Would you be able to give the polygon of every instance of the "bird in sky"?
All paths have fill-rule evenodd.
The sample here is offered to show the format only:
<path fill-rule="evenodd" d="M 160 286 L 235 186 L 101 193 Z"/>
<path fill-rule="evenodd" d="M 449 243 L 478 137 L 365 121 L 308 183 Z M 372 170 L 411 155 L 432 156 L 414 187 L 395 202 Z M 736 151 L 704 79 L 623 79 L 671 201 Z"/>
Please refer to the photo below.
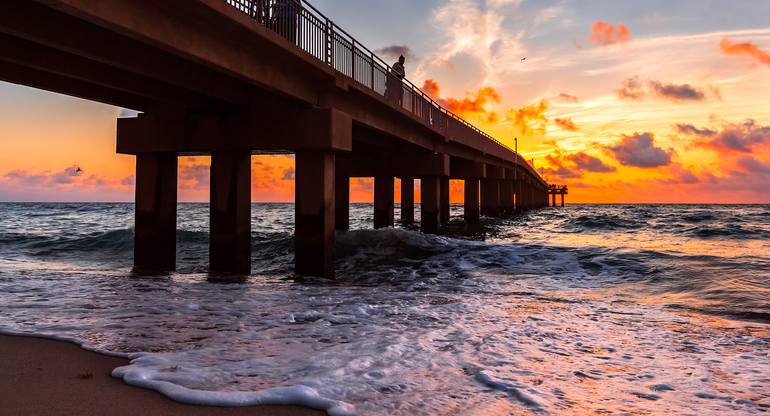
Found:
<path fill-rule="evenodd" d="M 525 57 L 521 58 L 521 61 L 525 61 L 527 58 L 528 57 Z"/>

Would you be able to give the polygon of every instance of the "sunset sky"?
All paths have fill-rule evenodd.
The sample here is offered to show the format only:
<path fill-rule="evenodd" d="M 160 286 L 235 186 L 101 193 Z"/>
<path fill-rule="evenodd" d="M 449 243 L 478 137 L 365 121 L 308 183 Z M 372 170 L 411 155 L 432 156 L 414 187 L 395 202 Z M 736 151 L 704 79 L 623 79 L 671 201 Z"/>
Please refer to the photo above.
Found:
<path fill-rule="evenodd" d="M 395 0 L 384 2 L 357 0 L 316 0 L 312 3 L 389 62 L 404 52 L 408 78 L 462 116 L 510 146 L 517 135 L 521 152 L 552 182 L 570 185 L 569 202 L 770 202 L 770 1 L 666 0 L 625 1 L 539 0 Z M 115 121 L 122 109 L 0 82 L 0 201 L 133 201 L 134 157 L 115 155 Z M 293 201 L 293 158 L 289 156 L 253 157 L 253 201 Z M 180 201 L 208 201 L 208 158 L 180 159 Z M 353 201 L 371 201 L 371 182 L 357 179 L 353 185 Z M 453 187 L 456 201 L 460 202 L 462 186 L 458 181 Z"/>

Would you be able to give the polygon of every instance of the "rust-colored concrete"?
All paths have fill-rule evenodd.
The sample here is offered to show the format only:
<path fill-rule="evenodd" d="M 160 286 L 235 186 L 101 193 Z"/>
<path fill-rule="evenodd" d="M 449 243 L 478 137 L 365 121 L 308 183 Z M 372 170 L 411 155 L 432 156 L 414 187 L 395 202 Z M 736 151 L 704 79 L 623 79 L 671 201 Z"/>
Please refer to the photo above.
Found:
<path fill-rule="evenodd" d="M 401 177 L 401 222 L 404 224 L 414 224 L 414 178 L 410 177 Z"/>
<path fill-rule="evenodd" d="M 439 229 L 440 219 L 439 205 L 440 201 L 440 177 L 435 176 L 421 177 L 421 228 L 422 232 L 430 234 L 437 234 Z"/>
<path fill-rule="evenodd" d="M 296 153 L 295 196 L 295 221 L 296 225 L 295 238 L 295 272 L 299 275 L 320 276 L 328 278 L 334 278 L 334 246 L 335 156 L 333 152 L 327 151 L 301 151 Z"/>
<path fill-rule="evenodd" d="M 500 181 L 497 179 L 485 179 L 481 181 L 481 215 L 488 216 L 496 216 L 500 215 Z"/>
<path fill-rule="evenodd" d="M 466 223 L 472 225 L 477 225 L 480 221 L 480 203 L 479 205 L 480 181 L 477 179 L 466 179 L 464 182 L 464 218 Z"/>
<path fill-rule="evenodd" d="M 335 229 L 341 231 L 345 231 L 349 230 L 349 207 L 350 199 L 349 195 L 350 189 L 350 179 L 346 176 L 337 176 L 335 184 Z"/>
<path fill-rule="evenodd" d="M 440 224 L 445 225 L 449 223 L 450 217 L 450 182 L 449 177 L 440 177 L 440 204 L 439 208 L 440 214 Z"/>
<path fill-rule="evenodd" d="M 450 175 L 452 179 L 482 179 L 486 178 L 486 171 L 487 167 L 486 163 L 473 161 L 457 157 L 451 158 Z"/>
<path fill-rule="evenodd" d="M 119 119 L 117 133 L 117 152 L 125 154 L 134 154 L 140 152 L 171 152 L 186 153 L 209 152 L 219 150 L 323 150 L 352 151 L 352 123 L 350 117 L 344 113 L 330 109 L 301 109 L 294 106 L 277 108 L 263 107 L 250 111 L 223 115 L 210 113 L 142 115 L 136 118 Z"/>
<path fill-rule="evenodd" d="M 394 227 L 394 177 L 382 175 L 374 178 L 374 229 Z"/>
<path fill-rule="evenodd" d="M 176 243 L 177 181 L 177 154 L 159 153 L 143 153 L 137 156 L 136 167 L 135 225 L 134 268 L 140 271 L 169 271 L 175 269 Z"/>
<path fill-rule="evenodd" d="M 210 183 L 210 271 L 217 272 L 239 274 L 250 274 L 251 242 L 251 153 L 247 151 L 219 151 L 213 153 L 211 158 Z"/>
<path fill-rule="evenodd" d="M 502 180 L 500 184 L 501 208 L 504 215 L 509 215 L 513 214 L 514 210 L 513 182 L 514 181 L 508 180 Z"/>

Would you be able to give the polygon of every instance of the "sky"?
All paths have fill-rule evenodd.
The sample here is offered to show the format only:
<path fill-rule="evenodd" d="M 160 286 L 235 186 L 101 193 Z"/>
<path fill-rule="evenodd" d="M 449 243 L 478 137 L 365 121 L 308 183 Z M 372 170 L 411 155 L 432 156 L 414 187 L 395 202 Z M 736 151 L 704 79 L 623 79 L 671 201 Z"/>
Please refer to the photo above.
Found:
<path fill-rule="evenodd" d="M 348 32 L 390 62 L 401 52 L 407 57 L 407 77 L 452 110 L 510 146 L 517 136 L 519 149 L 550 182 L 569 185 L 568 202 L 621 203 L 770 203 L 770 19 L 770 1 L 651 0 L 639 1 L 597 0 L 393 0 L 386 2 L 366 0 L 314 0 L 314 4 Z M 132 201 L 134 192 L 134 157 L 115 154 L 115 121 L 123 109 L 0 82 L 0 201 Z M 253 201 L 293 201 L 294 159 L 290 156 L 253 156 Z M 178 198 L 182 201 L 208 201 L 208 157 L 180 158 Z M 371 201 L 371 180 L 352 179 L 352 201 Z M 462 201 L 462 182 L 452 182 L 452 201 Z"/>

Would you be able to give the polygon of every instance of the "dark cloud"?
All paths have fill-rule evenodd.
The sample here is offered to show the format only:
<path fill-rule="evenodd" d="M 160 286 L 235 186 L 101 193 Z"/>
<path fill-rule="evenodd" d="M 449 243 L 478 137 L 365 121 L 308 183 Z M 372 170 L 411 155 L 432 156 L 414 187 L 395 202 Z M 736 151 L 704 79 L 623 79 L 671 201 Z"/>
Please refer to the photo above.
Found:
<path fill-rule="evenodd" d="M 48 176 L 47 174 L 31 174 L 25 171 L 21 170 L 15 170 L 13 171 L 7 172 L 4 176 L 5 181 L 11 182 L 19 184 L 23 186 L 36 186 L 41 185 L 47 182 Z"/>
<path fill-rule="evenodd" d="M 289 167 L 284 170 L 284 171 L 281 178 L 283 180 L 294 180 L 295 178 L 295 168 L 293 167 Z"/>
<path fill-rule="evenodd" d="M 402 55 L 408 60 L 409 60 L 415 57 L 414 53 L 408 46 L 404 45 L 392 45 L 381 48 L 374 51 L 377 55 L 380 55 L 386 58 L 395 59 Z"/>
<path fill-rule="evenodd" d="M 741 152 L 752 152 L 757 145 L 770 144 L 770 126 L 762 126 L 757 124 L 755 120 L 749 119 L 739 124 L 730 123 L 724 126 L 722 130 L 709 138 L 699 144 L 718 150 L 725 150 Z"/>
<path fill-rule="evenodd" d="M 566 156 L 565 159 L 573 163 L 577 169 L 584 171 L 602 173 L 617 171 L 615 167 L 606 164 L 598 158 L 581 152 L 582 153 L 577 153 Z"/>
<path fill-rule="evenodd" d="M 606 147 L 622 165 L 644 168 L 651 168 L 669 165 L 673 154 L 673 150 L 666 150 L 655 146 L 653 133 L 635 133 L 634 135 L 628 136 L 622 136 L 622 138 L 616 145 Z"/>
<path fill-rule="evenodd" d="M 561 93 L 553 99 L 556 101 L 572 103 L 575 103 L 579 101 L 579 98 L 576 96 L 564 93 Z"/>
<path fill-rule="evenodd" d="M 695 173 L 679 164 L 673 164 L 670 170 L 672 174 L 670 177 L 656 180 L 660 183 L 676 185 L 688 185 L 700 183 L 707 181 L 713 180 L 713 176 L 706 174 L 702 174 L 703 179 L 698 177 Z"/>
<path fill-rule="evenodd" d="M 193 164 L 189 165 L 180 165 L 179 172 L 179 181 L 184 183 L 186 187 L 196 189 L 203 189 L 209 187 L 210 183 L 210 166 L 207 164 Z"/>
<path fill-rule="evenodd" d="M 688 84 L 683 84 L 679 85 L 673 84 L 665 84 L 655 80 L 651 80 L 649 83 L 650 88 L 653 93 L 658 96 L 664 98 L 674 101 L 703 101 L 706 97 L 704 92 L 695 88 Z"/>
<path fill-rule="evenodd" d="M 770 174 L 770 162 L 765 162 L 755 159 L 751 157 L 742 157 L 737 160 L 736 165 L 740 168 L 750 173 L 755 173 Z"/>
<path fill-rule="evenodd" d="M 554 120 L 555 124 L 565 131 L 569 131 L 574 132 L 579 130 L 579 129 L 570 118 L 555 118 Z"/>
<path fill-rule="evenodd" d="M 706 128 L 698 128 L 691 124 L 680 123 L 675 126 L 678 133 L 686 135 L 695 136 L 706 137 L 713 136 L 717 131 Z"/>
<path fill-rule="evenodd" d="M 543 173 L 551 177 L 557 177 L 561 179 L 570 179 L 581 178 L 587 172 L 601 173 L 614 172 L 616 168 L 608 165 L 598 158 L 582 152 L 564 155 L 558 148 L 556 152 L 545 157 L 547 163 L 549 167 L 542 170 Z"/>
<path fill-rule="evenodd" d="M 635 76 L 623 80 L 622 84 L 621 89 L 617 90 L 616 91 L 617 96 L 622 99 L 626 100 L 637 101 L 644 99 L 646 94 L 644 88 L 642 81 L 639 77 Z"/>
<path fill-rule="evenodd" d="M 615 91 L 617 96 L 623 100 L 636 101 L 640 101 L 650 98 L 659 98 L 679 103 L 686 102 L 696 102 L 703 101 L 708 97 L 705 91 L 688 84 L 680 84 L 666 83 L 655 80 L 650 80 L 645 84 L 637 75 L 626 79 L 622 81 L 621 88 Z M 711 93 L 715 99 L 721 99 L 721 95 L 718 89 L 711 87 Z"/>

